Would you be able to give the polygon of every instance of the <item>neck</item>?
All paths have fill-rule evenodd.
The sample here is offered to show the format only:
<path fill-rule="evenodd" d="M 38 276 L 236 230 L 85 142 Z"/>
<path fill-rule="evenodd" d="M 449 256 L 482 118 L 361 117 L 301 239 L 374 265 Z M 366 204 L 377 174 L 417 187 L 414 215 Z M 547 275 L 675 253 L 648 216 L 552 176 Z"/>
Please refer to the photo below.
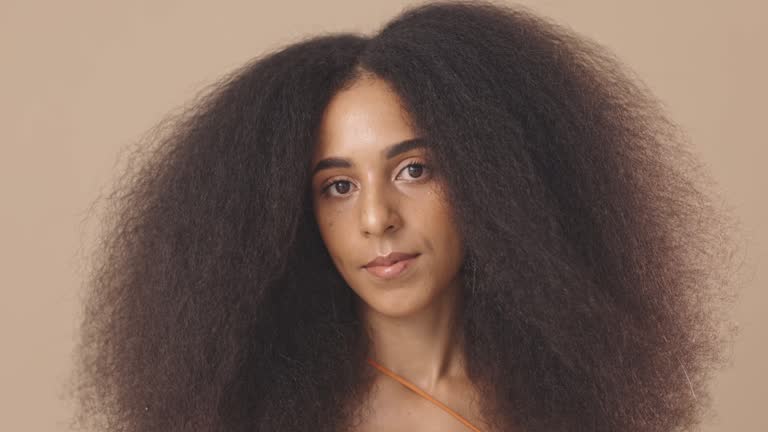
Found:
<path fill-rule="evenodd" d="M 358 311 L 367 329 L 372 342 L 370 355 L 371 359 L 409 381 L 428 393 L 433 391 L 442 382 L 449 379 L 465 377 L 463 332 L 460 326 L 462 303 L 460 284 L 457 280 L 449 287 L 426 308 L 408 316 L 393 317 L 381 314 L 369 307 L 358 298 Z"/>

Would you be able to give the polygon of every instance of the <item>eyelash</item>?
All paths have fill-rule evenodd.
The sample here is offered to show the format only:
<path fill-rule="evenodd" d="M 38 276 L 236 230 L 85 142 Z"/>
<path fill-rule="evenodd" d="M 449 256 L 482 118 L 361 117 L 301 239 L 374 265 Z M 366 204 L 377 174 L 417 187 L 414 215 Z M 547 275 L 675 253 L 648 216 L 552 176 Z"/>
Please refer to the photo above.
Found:
<path fill-rule="evenodd" d="M 347 182 L 352 183 L 347 180 L 338 180 L 330 183 L 323 187 L 321 191 L 321 194 L 330 198 L 335 198 L 331 194 L 331 189 L 336 183 Z M 421 167 L 424 171 L 424 173 L 430 173 L 430 168 L 427 164 L 419 162 L 413 162 L 403 167 L 403 168 L 400 172 L 407 170 L 410 166 L 416 166 Z M 412 180 L 412 182 L 424 181 L 424 174 L 422 174 L 422 177 Z"/>

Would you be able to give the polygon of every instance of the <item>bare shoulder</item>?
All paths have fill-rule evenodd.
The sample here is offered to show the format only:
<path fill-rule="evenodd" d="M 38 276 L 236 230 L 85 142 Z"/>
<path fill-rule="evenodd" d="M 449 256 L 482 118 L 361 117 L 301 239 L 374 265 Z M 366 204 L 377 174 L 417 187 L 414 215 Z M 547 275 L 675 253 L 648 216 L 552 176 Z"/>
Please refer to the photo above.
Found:
<path fill-rule="evenodd" d="M 391 432 L 407 430 L 416 430 L 426 432 L 467 432 L 471 429 L 447 412 L 430 401 L 420 396 L 388 377 L 383 377 L 377 380 L 370 395 L 361 424 L 356 428 L 354 432 Z M 481 430 L 487 430 L 486 422 L 481 418 L 478 407 L 477 394 L 469 381 L 459 379 L 447 382 L 431 396 L 449 407 Z"/>

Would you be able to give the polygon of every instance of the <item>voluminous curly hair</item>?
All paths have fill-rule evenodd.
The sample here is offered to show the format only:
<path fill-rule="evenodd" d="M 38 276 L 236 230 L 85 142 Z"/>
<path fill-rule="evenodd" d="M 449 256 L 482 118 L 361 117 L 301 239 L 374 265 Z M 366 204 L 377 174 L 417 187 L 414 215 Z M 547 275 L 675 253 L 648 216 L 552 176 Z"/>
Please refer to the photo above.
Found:
<path fill-rule="evenodd" d="M 467 300 L 461 315 L 469 376 L 482 397 L 482 411 L 495 431 L 658 431 L 691 430 L 709 405 L 707 379 L 725 361 L 724 348 L 732 333 L 724 314 L 735 241 L 732 219 L 718 204 L 705 171 L 687 147 L 687 139 L 640 80 L 602 46 L 524 8 L 481 2 L 439 2 L 410 7 L 370 36 L 348 33 L 316 35 L 265 54 L 220 80 L 180 114 L 169 118 L 136 150 L 133 161 L 107 198 L 107 223 L 91 262 L 74 382 L 79 407 L 73 425 L 113 431 L 350 431 L 359 422 L 376 373 L 365 361 L 370 343 L 352 306 L 355 295 L 335 269 L 317 230 L 309 195 L 309 161 L 324 110 L 333 95 L 365 74 L 386 80 L 397 93 L 415 129 L 426 138 L 436 167 L 443 174 L 468 255 L 463 268 Z"/>

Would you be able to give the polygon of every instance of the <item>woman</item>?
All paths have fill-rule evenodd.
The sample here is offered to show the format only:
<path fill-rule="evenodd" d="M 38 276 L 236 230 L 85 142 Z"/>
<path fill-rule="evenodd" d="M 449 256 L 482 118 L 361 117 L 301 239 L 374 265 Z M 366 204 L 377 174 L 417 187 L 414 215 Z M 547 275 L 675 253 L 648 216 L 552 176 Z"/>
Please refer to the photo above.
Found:
<path fill-rule="evenodd" d="M 706 176 L 684 147 L 684 138 L 650 94 L 604 48 L 526 10 L 476 2 L 429 3 L 405 11 L 372 36 L 341 34 L 310 38 L 261 57 L 231 74 L 156 137 L 150 154 L 127 173 L 110 200 L 115 205 L 90 280 L 78 360 L 79 425 L 119 431 L 343 431 L 419 430 L 548 431 L 665 431 L 692 428 L 708 406 L 706 381 L 721 362 L 725 338 L 719 306 L 732 247 L 726 217 L 703 187 Z"/>

